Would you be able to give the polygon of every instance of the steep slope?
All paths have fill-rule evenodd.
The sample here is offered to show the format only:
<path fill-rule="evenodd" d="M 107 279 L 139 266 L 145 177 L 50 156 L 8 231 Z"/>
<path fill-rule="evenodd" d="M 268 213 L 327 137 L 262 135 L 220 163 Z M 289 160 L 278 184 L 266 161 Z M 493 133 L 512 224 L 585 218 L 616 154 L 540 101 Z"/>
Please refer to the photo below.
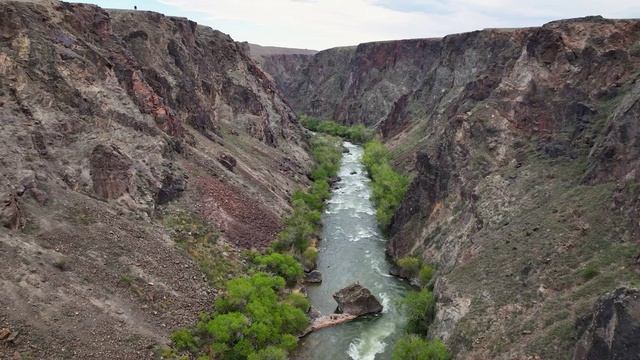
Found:
<path fill-rule="evenodd" d="M 434 291 L 438 296 L 438 312 L 430 334 L 444 338 L 459 359 L 564 359 L 572 357 L 577 340 L 583 336 L 598 297 L 620 286 L 640 286 L 640 245 L 637 219 L 639 190 L 638 148 L 640 69 L 640 21 L 590 17 L 549 23 L 539 28 L 486 30 L 432 39 L 363 44 L 351 49 L 331 49 L 319 53 L 279 85 L 296 110 L 345 122 L 376 125 L 395 154 L 397 165 L 413 175 L 413 182 L 391 225 L 388 251 L 394 258 L 417 254 L 440 268 Z M 621 347 L 610 352 L 621 358 L 634 358 Z M 576 359 L 597 358 L 596 353 L 575 352 Z M 614 335 L 619 339 L 632 339 L 632 333 Z"/>
<path fill-rule="evenodd" d="M 217 284 L 242 267 L 240 252 L 243 248 L 262 247 L 272 241 L 288 208 L 289 193 L 306 183 L 309 161 L 295 116 L 270 80 L 229 36 L 184 19 L 148 12 L 107 11 L 95 6 L 48 1 L 1 1 L 0 6 L 0 162 L 0 193 L 3 201 L 0 216 L 0 358 L 27 358 L 136 359 L 153 357 L 154 346 L 167 342 L 170 331 L 195 322 L 200 312 L 209 309 Z"/>

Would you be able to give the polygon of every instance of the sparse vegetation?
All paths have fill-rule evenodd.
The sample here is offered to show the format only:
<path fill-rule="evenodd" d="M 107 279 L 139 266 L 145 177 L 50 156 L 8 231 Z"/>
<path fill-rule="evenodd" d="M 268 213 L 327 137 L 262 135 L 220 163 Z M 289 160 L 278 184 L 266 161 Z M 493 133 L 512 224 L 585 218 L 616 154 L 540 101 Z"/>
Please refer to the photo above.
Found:
<path fill-rule="evenodd" d="M 364 153 L 362 161 L 365 166 L 372 181 L 373 200 L 376 206 L 376 215 L 378 222 L 382 229 L 387 229 L 391 222 L 393 216 L 404 196 L 409 182 L 408 178 L 400 174 L 393 169 L 390 163 L 391 161 L 389 153 L 383 143 L 377 140 L 373 140 L 364 145 Z"/>
<path fill-rule="evenodd" d="M 598 268 L 594 265 L 589 265 L 582 269 L 581 271 L 581 275 L 583 279 L 587 281 L 592 279 L 596 277 L 599 273 L 599 272 Z"/>
<path fill-rule="evenodd" d="M 329 120 L 323 120 L 313 117 L 305 115 L 300 115 L 301 122 L 303 126 L 312 131 L 323 133 L 335 136 L 341 137 L 355 143 L 363 143 L 372 139 L 373 137 L 373 131 L 363 125 L 348 126 Z"/>
<path fill-rule="evenodd" d="M 133 283 L 133 279 L 130 275 L 126 274 L 122 274 L 120 277 L 119 281 L 123 284 L 126 285 L 130 285 Z"/>
<path fill-rule="evenodd" d="M 210 224 L 196 214 L 184 211 L 169 211 L 168 209 L 162 220 L 164 224 L 170 232 L 172 239 L 194 259 L 203 273 L 205 273 L 210 284 L 216 287 L 222 287 L 230 277 L 236 274 L 240 274 L 243 270 L 239 260 L 234 258 L 227 252 L 226 245 L 218 242 L 219 234 Z"/>

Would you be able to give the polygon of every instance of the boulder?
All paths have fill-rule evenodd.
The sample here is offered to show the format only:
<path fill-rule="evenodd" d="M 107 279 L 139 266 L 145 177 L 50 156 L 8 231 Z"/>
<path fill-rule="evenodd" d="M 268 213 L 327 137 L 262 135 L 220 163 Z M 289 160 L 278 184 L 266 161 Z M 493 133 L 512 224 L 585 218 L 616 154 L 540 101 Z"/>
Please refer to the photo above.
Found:
<path fill-rule="evenodd" d="M 219 156 L 218 161 L 228 170 L 232 172 L 233 172 L 235 167 L 237 165 L 237 161 L 233 156 L 224 153 Z"/>
<path fill-rule="evenodd" d="M 0 206 L 0 224 L 5 227 L 14 230 L 19 229 L 23 227 L 25 223 L 24 215 L 18 200 L 18 196 L 12 192 L 7 194 L 1 197 L 2 202 Z"/>
<path fill-rule="evenodd" d="M 313 270 L 313 271 L 306 273 L 305 272 L 304 282 L 306 283 L 310 283 L 317 284 L 322 282 L 322 274 L 321 272 L 317 270 Z"/>
<path fill-rule="evenodd" d="M 186 187 L 186 181 L 185 176 L 171 165 L 168 165 L 165 171 L 161 187 L 158 191 L 157 196 L 157 204 L 165 204 L 177 198 L 185 191 Z"/>
<path fill-rule="evenodd" d="M 373 294 L 366 288 L 357 283 L 354 283 L 340 290 L 332 295 L 338 304 L 336 312 L 349 314 L 357 316 L 379 313 L 383 310 L 383 307 Z"/>
<path fill-rule="evenodd" d="M 640 352 L 640 290 L 622 287 L 617 289 L 598 300 L 593 309 L 593 313 L 582 322 L 586 327 L 582 336 L 575 349 L 573 360 L 586 360 L 609 359 L 628 360 L 637 359 Z"/>

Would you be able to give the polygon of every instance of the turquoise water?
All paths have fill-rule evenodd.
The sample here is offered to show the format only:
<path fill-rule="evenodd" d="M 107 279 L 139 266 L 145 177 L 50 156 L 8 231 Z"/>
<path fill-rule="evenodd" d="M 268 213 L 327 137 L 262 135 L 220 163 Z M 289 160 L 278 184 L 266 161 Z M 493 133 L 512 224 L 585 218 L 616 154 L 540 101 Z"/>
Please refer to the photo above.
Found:
<path fill-rule="evenodd" d="M 299 349 L 295 355 L 295 359 L 306 360 L 348 359 L 359 360 L 389 359 L 393 342 L 401 333 L 406 321 L 399 308 L 399 303 L 408 287 L 405 283 L 389 274 L 389 264 L 385 257 L 385 240 L 378 228 L 375 216 L 375 209 L 370 199 L 371 192 L 366 172 L 360 161 L 363 152 L 362 147 L 345 142 L 344 146 L 350 151 L 344 154 L 339 175 L 341 179 L 333 193 L 323 216 L 323 230 L 322 239 L 319 245 L 318 269 L 323 275 L 323 283 L 319 285 L 309 285 L 307 288 L 312 305 L 323 314 L 333 313 L 337 306 L 331 294 L 356 281 L 366 287 L 383 303 L 384 309 L 382 314 L 364 318 L 313 333 L 302 340 Z"/>

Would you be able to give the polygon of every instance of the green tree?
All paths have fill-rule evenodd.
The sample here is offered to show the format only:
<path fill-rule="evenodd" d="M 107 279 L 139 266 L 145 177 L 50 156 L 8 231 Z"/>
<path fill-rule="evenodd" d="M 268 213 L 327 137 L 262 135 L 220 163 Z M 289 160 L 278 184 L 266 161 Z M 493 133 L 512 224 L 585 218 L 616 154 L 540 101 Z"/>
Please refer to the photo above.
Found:
<path fill-rule="evenodd" d="M 256 257 L 256 263 L 258 264 L 269 272 L 282 277 L 290 284 L 295 282 L 303 276 L 303 269 L 299 262 L 292 256 L 274 252 L 270 254 Z"/>

